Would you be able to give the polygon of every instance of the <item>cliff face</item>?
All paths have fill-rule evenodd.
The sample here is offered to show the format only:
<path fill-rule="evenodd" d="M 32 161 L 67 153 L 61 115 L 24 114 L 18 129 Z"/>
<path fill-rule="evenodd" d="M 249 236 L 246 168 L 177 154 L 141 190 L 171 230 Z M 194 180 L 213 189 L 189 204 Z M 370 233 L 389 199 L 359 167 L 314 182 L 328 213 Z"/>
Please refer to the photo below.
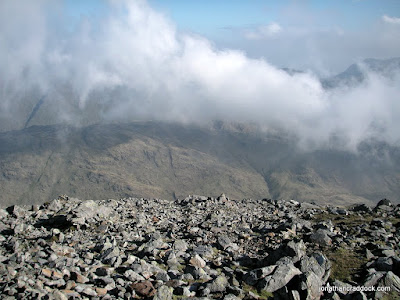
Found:
<path fill-rule="evenodd" d="M 141 196 L 171 199 L 188 194 L 217 194 L 227 190 L 234 199 L 270 197 L 346 205 L 357 202 L 369 203 L 373 200 L 386 197 L 397 203 L 400 192 L 400 152 L 398 148 L 374 141 L 367 141 L 360 145 L 357 153 L 334 150 L 321 150 L 303 153 L 290 138 L 260 131 L 253 128 L 210 128 L 167 123 L 145 122 L 141 123 L 97 125 L 79 128 L 64 126 L 33 126 L 23 130 L 0 133 L 0 201 L 1 205 L 41 203 L 64 192 L 76 197 L 92 198 Z"/>

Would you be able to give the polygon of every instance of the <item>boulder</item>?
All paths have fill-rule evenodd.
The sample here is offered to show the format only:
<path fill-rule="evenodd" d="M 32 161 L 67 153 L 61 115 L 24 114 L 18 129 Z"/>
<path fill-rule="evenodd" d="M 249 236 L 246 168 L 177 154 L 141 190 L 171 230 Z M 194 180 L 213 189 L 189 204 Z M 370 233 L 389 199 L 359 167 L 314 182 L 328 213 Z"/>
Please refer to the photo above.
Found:
<path fill-rule="evenodd" d="M 301 271 L 292 264 L 294 263 L 283 263 L 278 265 L 272 274 L 265 277 L 257 284 L 259 288 L 268 292 L 274 292 L 288 284 L 291 279 L 295 276 L 301 274 Z"/>

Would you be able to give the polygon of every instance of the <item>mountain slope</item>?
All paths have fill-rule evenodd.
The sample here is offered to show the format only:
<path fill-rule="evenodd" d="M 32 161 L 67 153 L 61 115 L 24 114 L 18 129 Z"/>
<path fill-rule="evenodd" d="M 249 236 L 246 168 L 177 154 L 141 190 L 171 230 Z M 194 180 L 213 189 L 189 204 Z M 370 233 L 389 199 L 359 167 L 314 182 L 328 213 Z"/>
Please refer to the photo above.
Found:
<path fill-rule="evenodd" d="M 328 89 L 348 85 L 357 85 L 363 82 L 367 77 L 367 72 L 373 72 L 390 79 L 393 79 L 400 71 L 400 57 L 395 58 L 385 59 L 373 59 L 371 58 L 365 59 L 360 63 L 353 64 L 344 71 L 340 73 L 329 78 L 322 79 L 321 82 L 323 87 Z"/>
<path fill-rule="evenodd" d="M 230 195 L 237 198 L 252 197 L 269 197 L 268 188 L 262 176 L 249 166 L 232 163 L 228 164 L 207 153 L 162 141 L 139 133 L 141 127 L 133 125 L 102 125 L 79 129 L 66 127 L 36 126 L 20 131 L 6 133 L 1 135 L 0 165 L 2 172 L 0 179 L 1 194 L 0 199 L 1 204 L 41 202 L 47 199 L 56 197 L 60 192 L 87 198 L 91 197 L 144 196 L 172 198 L 189 194 L 200 194 L 205 190 L 217 195 L 228 190 Z"/>
<path fill-rule="evenodd" d="M 103 198 L 133 196 L 173 198 L 193 194 L 203 194 L 218 195 L 224 192 L 229 196 L 237 199 L 270 197 L 314 201 L 321 203 L 347 204 L 357 202 L 368 202 L 385 197 L 398 201 L 400 190 L 400 152 L 398 148 L 374 141 L 365 141 L 357 153 L 329 150 L 321 150 L 307 153 L 296 150 L 295 144 L 290 138 L 266 133 L 244 126 L 228 128 L 218 127 L 211 128 L 156 122 L 138 122 L 129 124 L 94 125 L 80 128 L 64 126 L 34 126 L 18 131 L 12 131 L 0 134 L 0 201 L 2 205 L 17 203 L 39 203 L 64 193 L 83 198 Z"/>

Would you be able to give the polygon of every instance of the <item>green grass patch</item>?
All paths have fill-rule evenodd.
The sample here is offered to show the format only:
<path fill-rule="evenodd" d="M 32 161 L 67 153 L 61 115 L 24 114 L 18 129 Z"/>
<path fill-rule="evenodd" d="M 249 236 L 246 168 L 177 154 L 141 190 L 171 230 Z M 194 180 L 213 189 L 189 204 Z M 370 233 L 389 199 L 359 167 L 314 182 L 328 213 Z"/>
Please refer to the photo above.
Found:
<path fill-rule="evenodd" d="M 266 290 L 258 290 L 253 286 L 243 283 L 242 287 L 243 291 L 247 294 L 247 293 L 251 292 L 258 296 L 260 300 L 261 299 L 264 300 L 273 298 L 273 293 L 265 291 Z"/>
<path fill-rule="evenodd" d="M 177 270 L 181 272 L 184 272 L 185 266 L 181 264 L 178 264 L 176 267 Z"/>
<path fill-rule="evenodd" d="M 347 281 L 352 280 L 354 275 L 358 273 L 363 265 L 367 262 L 366 258 L 353 251 L 348 250 L 343 248 L 339 248 L 332 251 L 327 251 L 326 254 L 328 258 L 332 264 L 331 274 L 330 278 L 334 280 L 336 279 L 342 281 Z"/>
<path fill-rule="evenodd" d="M 326 213 L 319 213 L 321 214 L 316 214 L 313 219 L 317 223 L 323 221 L 332 220 L 333 225 L 343 224 L 346 225 L 359 225 L 371 222 L 372 221 L 374 217 L 370 215 L 361 216 L 357 214 L 350 214 L 346 216 Z"/>
<path fill-rule="evenodd" d="M 400 224 L 400 218 L 395 217 L 391 217 L 390 219 L 389 217 L 389 221 L 394 225 L 392 226 L 396 226 L 399 222 Z"/>
<path fill-rule="evenodd" d="M 209 280 L 203 279 L 194 279 L 192 280 L 186 279 L 181 280 L 189 284 L 190 285 L 194 283 L 204 283 L 208 281 Z"/>
<path fill-rule="evenodd" d="M 381 300 L 400 300 L 400 294 L 394 291 L 392 291 L 388 293 L 385 293 L 383 297 L 382 296 Z"/>
<path fill-rule="evenodd" d="M 219 250 L 217 248 L 213 247 L 212 248 L 212 255 L 213 257 L 218 255 L 219 254 Z"/>

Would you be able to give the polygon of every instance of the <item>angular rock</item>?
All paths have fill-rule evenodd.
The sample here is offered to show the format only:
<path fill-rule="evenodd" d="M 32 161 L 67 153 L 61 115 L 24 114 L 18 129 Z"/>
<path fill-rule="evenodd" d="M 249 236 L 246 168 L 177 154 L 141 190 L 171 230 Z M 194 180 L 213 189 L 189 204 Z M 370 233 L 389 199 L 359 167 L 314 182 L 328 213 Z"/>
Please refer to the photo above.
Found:
<path fill-rule="evenodd" d="M 291 241 L 286 245 L 285 252 L 286 255 L 291 257 L 294 263 L 298 262 L 302 257 L 306 255 L 306 247 L 303 240 L 301 240 L 298 242 Z"/>
<path fill-rule="evenodd" d="M 229 284 L 227 279 L 226 277 L 221 275 L 216 278 L 209 284 L 207 286 L 211 293 L 220 292 L 224 292 Z"/>
<path fill-rule="evenodd" d="M 245 274 L 244 273 L 243 279 L 246 283 L 253 286 L 254 285 L 261 279 L 265 278 L 266 276 L 271 274 L 272 273 L 273 273 L 277 266 L 276 265 L 273 265 L 265 267 L 256 269 L 255 269 Z"/>
<path fill-rule="evenodd" d="M 375 208 L 377 208 L 381 206 L 393 206 L 393 205 L 390 200 L 389 200 L 385 198 L 383 199 L 381 199 L 377 204 Z"/>
<path fill-rule="evenodd" d="M 283 287 L 295 276 L 301 274 L 301 271 L 297 268 L 291 263 L 287 263 L 289 264 L 284 264 L 278 265 L 274 272 L 270 275 L 269 275 L 264 278 L 259 282 L 258 287 L 268 292 L 274 292 Z"/>
<path fill-rule="evenodd" d="M 392 272 L 390 271 L 386 273 L 386 274 L 383 278 L 378 286 L 386 287 L 390 287 L 390 290 L 391 292 L 400 293 L 400 278 Z"/>
<path fill-rule="evenodd" d="M 222 235 L 220 236 L 219 236 L 217 241 L 219 246 L 220 246 L 222 250 L 228 249 L 227 248 L 232 246 L 232 243 L 230 239 L 227 235 Z"/>
<path fill-rule="evenodd" d="M 332 241 L 330 237 L 329 236 L 327 231 L 322 229 L 318 229 L 317 231 L 310 236 L 310 240 L 313 242 L 318 244 L 322 246 L 330 246 L 332 243 Z"/>
<path fill-rule="evenodd" d="M 160 287 L 157 290 L 156 294 L 153 299 L 156 300 L 172 300 L 173 296 L 173 289 L 170 287 L 164 285 Z"/>
<path fill-rule="evenodd" d="M 189 262 L 192 265 L 196 267 L 204 268 L 206 266 L 206 262 L 197 254 L 191 258 Z"/>
<path fill-rule="evenodd" d="M 129 286 L 138 294 L 138 295 L 147 297 L 151 297 L 155 295 L 156 293 L 156 291 L 153 285 L 150 281 L 146 280 L 138 283 L 134 283 Z"/>

